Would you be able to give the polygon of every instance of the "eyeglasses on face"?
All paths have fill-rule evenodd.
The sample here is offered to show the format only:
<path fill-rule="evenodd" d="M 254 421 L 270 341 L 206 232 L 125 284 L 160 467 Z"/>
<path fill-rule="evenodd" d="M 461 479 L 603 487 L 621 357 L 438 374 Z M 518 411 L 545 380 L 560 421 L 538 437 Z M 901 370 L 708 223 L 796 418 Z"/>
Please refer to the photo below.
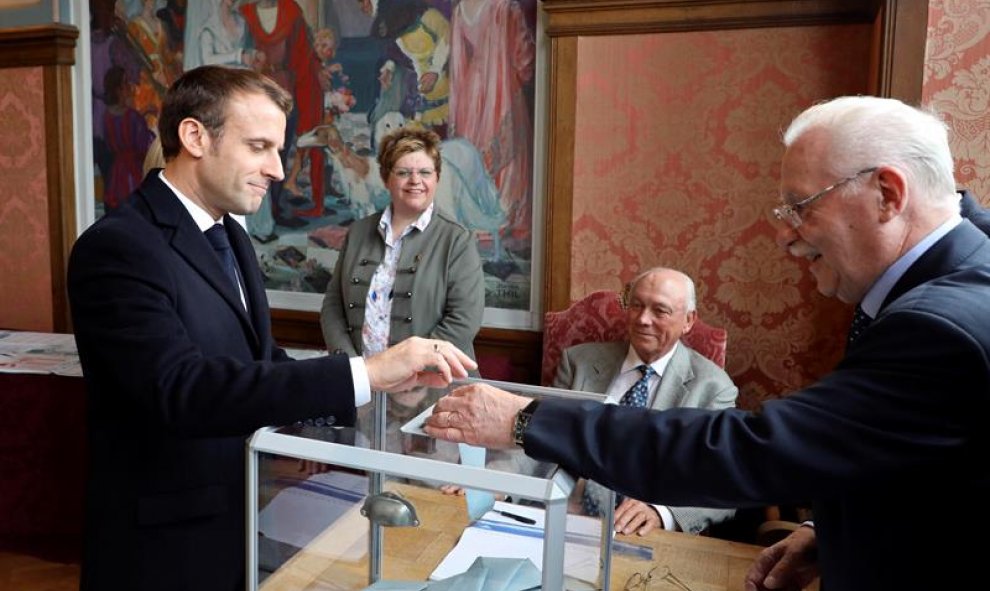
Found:
<path fill-rule="evenodd" d="M 791 204 L 784 204 L 773 208 L 772 212 L 775 218 L 786 223 L 793 229 L 799 228 L 804 223 L 800 213 L 811 204 L 832 191 L 856 179 L 861 175 L 874 172 L 880 167 L 870 167 L 861 170 L 850 176 L 844 178 L 801 200 Z"/>
<path fill-rule="evenodd" d="M 434 176 L 436 171 L 434 169 L 426 168 L 417 169 L 403 168 L 396 168 L 391 171 L 396 177 L 402 180 L 410 179 L 415 174 L 420 178 L 426 180 L 432 179 Z"/>

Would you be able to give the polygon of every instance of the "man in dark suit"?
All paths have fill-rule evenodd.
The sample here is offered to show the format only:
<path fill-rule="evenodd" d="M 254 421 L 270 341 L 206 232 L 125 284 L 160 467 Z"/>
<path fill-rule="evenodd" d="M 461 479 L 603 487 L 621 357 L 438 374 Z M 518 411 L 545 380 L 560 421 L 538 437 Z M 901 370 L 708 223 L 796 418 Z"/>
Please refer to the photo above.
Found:
<path fill-rule="evenodd" d="M 370 400 L 370 390 L 401 391 L 418 384 L 441 385 L 477 366 L 452 345 L 436 340 L 410 339 L 369 360 L 337 356 L 294 362 L 273 341 L 263 279 L 247 234 L 229 215 L 255 212 L 270 184 L 284 177 L 279 155 L 292 98 L 274 82 L 250 70 L 204 67 L 185 73 L 170 89 L 164 101 L 159 127 L 166 167 L 152 171 L 126 205 L 108 214 L 79 237 L 69 261 L 68 286 L 77 344 L 88 390 L 89 477 L 86 502 L 86 533 L 81 585 L 83 590 L 240 590 L 245 586 L 245 437 L 259 427 L 313 419 L 332 424 L 352 424 L 357 406 Z"/>
<path fill-rule="evenodd" d="M 501 447 L 520 444 L 532 458 L 558 463 L 574 472 L 606 484 L 627 495 L 656 502 L 726 506 L 789 504 L 812 498 L 815 523 L 764 553 L 747 575 L 747 589 L 797 589 L 821 575 L 824 589 L 847 591 L 897 589 L 962 589 L 983 578 L 984 545 L 960 541 L 990 526 L 990 515 L 978 510 L 955 516 L 930 511 L 982 506 L 990 492 L 990 437 L 984 423 L 990 402 L 990 239 L 960 215 L 945 125 L 934 116 L 889 98 L 845 97 L 814 106 L 797 117 L 784 135 L 785 153 L 781 168 L 782 204 L 773 211 L 782 222 L 777 242 L 793 256 L 805 258 L 823 293 L 860 306 L 846 353 L 836 368 L 818 382 L 783 399 L 766 402 L 759 411 L 676 409 L 654 411 L 554 400 L 534 402 L 480 384 L 462 388 L 438 402 L 426 431 L 451 440 Z"/>

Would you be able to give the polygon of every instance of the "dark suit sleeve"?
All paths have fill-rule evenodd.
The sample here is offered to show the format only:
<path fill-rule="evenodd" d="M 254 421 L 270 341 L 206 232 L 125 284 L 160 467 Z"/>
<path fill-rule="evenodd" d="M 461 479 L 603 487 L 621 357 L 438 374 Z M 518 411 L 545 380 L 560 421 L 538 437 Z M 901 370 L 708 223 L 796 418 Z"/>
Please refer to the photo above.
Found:
<path fill-rule="evenodd" d="M 290 424 L 297 420 L 332 415 L 341 423 L 352 423 L 355 415 L 352 378 L 346 356 L 282 363 L 283 355 L 274 352 L 268 360 L 257 360 L 236 317 L 225 305 L 219 295 L 155 236 L 147 235 L 147 228 L 106 223 L 85 233 L 74 247 L 69 266 L 68 284 L 77 343 L 90 391 L 101 398 L 99 404 L 118 405 L 122 412 L 153 427 L 183 435 L 208 436 L 243 434 L 265 425 Z"/>
<path fill-rule="evenodd" d="M 966 327 L 979 325 L 980 307 L 976 302 L 954 302 L 967 311 L 950 319 L 931 309 L 901 309 L 877 320 L 835 371 L 810 387 L 783 399 L 767 402 L 757 413 L 731 409 L 717 412 L 683 408 L 664 411 L 647 411 L 586 402 L 544 401 L 533 417 L 525 436 L 525 452 L 536 459 L 558 463 L 581 476 L 592 478 L 629 496 L 655 503 L 725 507 L 800 502 L 807 499 L 843 495 L 857 488 L 897 478 L 910 480 L 920 474 L 929 479 L 970 469 L 975 460 L 971 442 L 980 438 L 990 387 L 986 347 Z"/>

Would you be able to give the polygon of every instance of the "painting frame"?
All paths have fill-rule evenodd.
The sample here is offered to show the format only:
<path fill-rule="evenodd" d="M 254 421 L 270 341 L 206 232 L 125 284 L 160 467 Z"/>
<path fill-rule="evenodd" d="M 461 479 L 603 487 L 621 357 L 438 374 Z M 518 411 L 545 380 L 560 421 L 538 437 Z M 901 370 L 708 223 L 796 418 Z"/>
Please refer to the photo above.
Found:
<path fill-rule="evenodd" d="M 545 99 L 547 40 L 542 9 L 537 0 L 510 0 L 516 3 L 528 1 L 533 12 L 531 33 L 533 44 L 534 63 L 529 98 L 531 102 L 529 109 L 530 167 L 528 190 L 528 237 L 528 266 L 522 280 L 526 290 L 525 297 L 515 300 L 523 305 L 509 307 L 486 305 L 483 321 L 485 327 L 531 330 L 538 328 L 542 314 L 541 306 L 543 251 L 543 226 L 542 221 L 544 174 L 546 149 L 544 139 L 546 110 Z M 324 293 L 318 291 L 307 292 L 276 287 L 266 289 L 271 309 L 319 312 Z M 337 2 L 354 2 L 354 0 L 338 0 L 320 2 L 301 0 L 291 0 L 305 12 L 309 9 L 309 18 L 316 18 L 321 25 L 327 22 L 327 12 Z M 94 221 L 101 212 L 100 200 L 96 196 L 95 183 L 91 194 L 82 197 L 79 210 L 82 215 L 80 230 Z M 448 0 L 425 0 L 434 4 L 456 6 L 456 2 Z M 94 163 L 95 156 L 91 153 L 81 157 L 80 162 Z M 90 169 L 93 178 L 98 176 L 96 165 Z M 85 107 L 80 111 L 92 113 L 92 107 Z M 91 133 L 97 122 L 89 120 Z M 95 74 L 90 73 L 90 80 L 96 85 Z M 491 280 L 486 266 L 486 282 Z M 186 27 L 193 27 L 195 22 L 187 22 Z M 256 245 L 260 261 L 264 262 Z M 250 218 L 246 225 L 250 228 Z M 518 279 L 518 272 L 513 278 Z"/>

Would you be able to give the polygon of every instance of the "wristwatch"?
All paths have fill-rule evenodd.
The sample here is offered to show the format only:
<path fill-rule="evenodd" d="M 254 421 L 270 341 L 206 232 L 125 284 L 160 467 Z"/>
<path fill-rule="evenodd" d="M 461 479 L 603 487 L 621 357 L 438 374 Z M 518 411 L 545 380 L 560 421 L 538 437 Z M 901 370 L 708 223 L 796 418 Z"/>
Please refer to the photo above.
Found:
<path fill-rule="evenodd" d="M 517 413 L 514 421 L 512 435 L 513 441 L 517 446 L 522 447 L 524 435 L 529 423 L 539 404 L 539 400 L 532 400 L 529 404 Z"/>

